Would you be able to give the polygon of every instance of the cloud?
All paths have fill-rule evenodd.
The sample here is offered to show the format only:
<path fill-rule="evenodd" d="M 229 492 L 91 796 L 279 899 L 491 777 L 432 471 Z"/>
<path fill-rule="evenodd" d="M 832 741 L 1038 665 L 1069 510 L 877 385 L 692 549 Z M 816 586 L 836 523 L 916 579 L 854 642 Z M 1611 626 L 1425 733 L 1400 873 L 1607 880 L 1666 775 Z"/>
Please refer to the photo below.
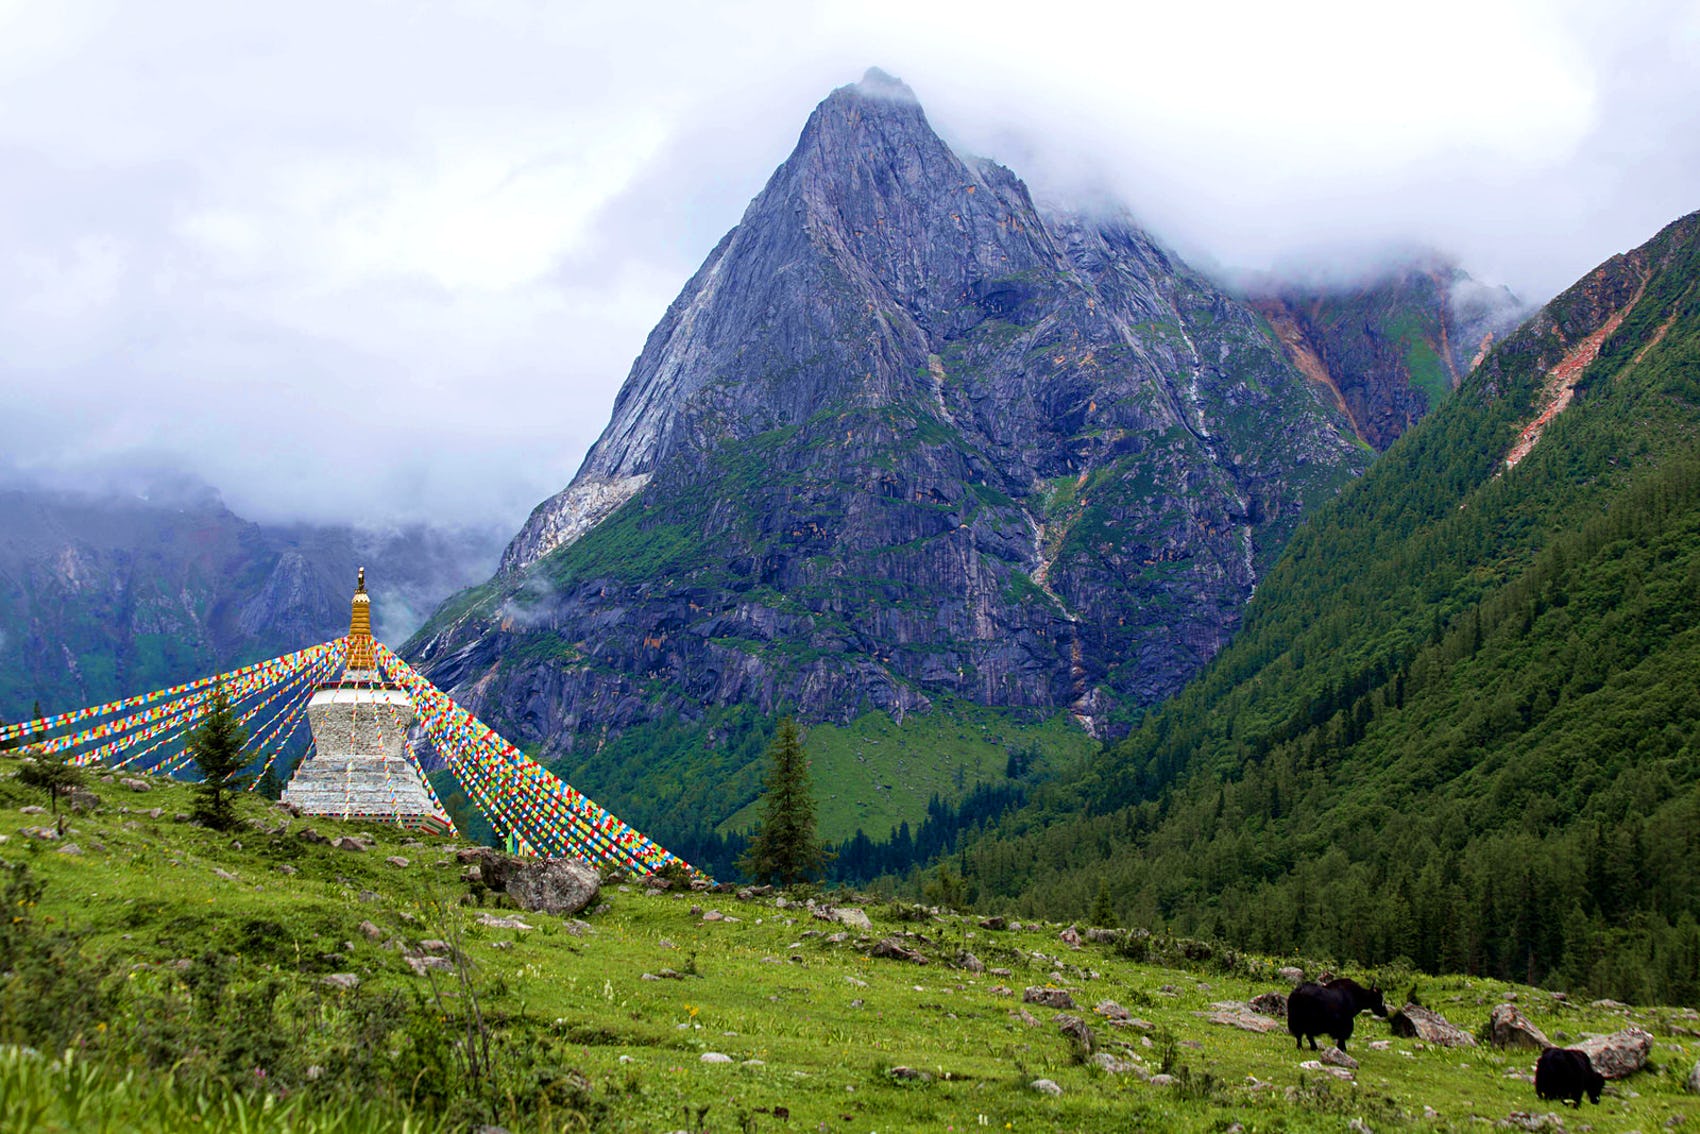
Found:
<path fill-rule="evenodd" d="M 1536 301 L 1691 208 L 1700 178 L 1700 8 L 1660 2 L 1611 13 L 1577 4 L 1446 0 L 1414 9 L 1358 4 L 1102 5 L 1060 0 L 1036 17 L 1029 4 L 787 3 L 557 5 L 505 0 L 429 7 L 305 0 L 283 17 L 245 5 L 0 3 L 0 371 L 0 451 L 25 475 L 165 462 L 207 480 L 244 515 L 364 524 L 421 520 L 518 525 L 530 507 L 565 484 L 602 425 L 631 361 L 672 297 L 788 152 L 815 101 L 875 63 L 910 83 L 937 128 L 960 149 L 1000 159 L 1053 198 L 1119 200 L 1190 260 L 1225 271 L 1354 271 L 1396 249 L 1437 248 Z"/>

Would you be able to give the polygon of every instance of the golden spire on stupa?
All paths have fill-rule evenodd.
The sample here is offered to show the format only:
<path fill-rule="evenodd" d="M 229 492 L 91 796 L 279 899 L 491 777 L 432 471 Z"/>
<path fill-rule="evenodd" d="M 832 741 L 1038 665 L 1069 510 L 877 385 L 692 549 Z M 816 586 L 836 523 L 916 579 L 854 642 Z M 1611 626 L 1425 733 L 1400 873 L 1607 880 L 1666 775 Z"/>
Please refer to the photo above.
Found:
<path fill-rule="evenodd" d="M 376 670 L 374 641 L 371 629 L 371 609 L 370 598 L 365 589 L 364 568 L 360 567 L 358 573 L 357 586 L 352 602 L 350 630 L 347 639 L 347 670 Z"/>

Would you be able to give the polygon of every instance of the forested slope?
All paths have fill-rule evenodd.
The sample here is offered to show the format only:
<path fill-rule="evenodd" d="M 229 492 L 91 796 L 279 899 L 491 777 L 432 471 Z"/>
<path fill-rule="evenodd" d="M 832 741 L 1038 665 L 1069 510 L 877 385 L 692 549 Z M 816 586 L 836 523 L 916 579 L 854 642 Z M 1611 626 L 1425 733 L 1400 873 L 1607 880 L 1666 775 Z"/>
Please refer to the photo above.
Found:
<path fill-rule="evenodd" d="M 963 859 L 978 895 L 1049 913 L 1083 912 L 1105 878 L 1119 915 L 1265 949 L 1301 948 L 1376 963 L 1403 958 L 1426 970 L 1468 970 L 1666 1000 L 1693 1000 L 1700 984 L 1700 506 L 1700 214 L 1592 272 L 1493 352 L 1455 397 L 1394 445 L 1362 482 L 1302 527 L 1250 606 L 1242 632 L 1202 676 L 1101 757 L 1085 779 L 1055 790 L 972 847 Z"/>

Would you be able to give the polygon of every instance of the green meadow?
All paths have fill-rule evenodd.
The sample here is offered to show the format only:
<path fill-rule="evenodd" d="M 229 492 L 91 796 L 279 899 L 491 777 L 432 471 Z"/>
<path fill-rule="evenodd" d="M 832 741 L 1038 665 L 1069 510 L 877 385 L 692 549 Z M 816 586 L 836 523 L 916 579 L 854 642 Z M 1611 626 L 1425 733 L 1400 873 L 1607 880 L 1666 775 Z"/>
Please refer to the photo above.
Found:
<path fill-rule="evenodd" d="M 1137 931 L 1071 944 L 1059 923 L 988 929 L 974 916 L 836 894 L 652 891 L 637 879 L 609 877 L 594 908 L 574 918 L 520 911 L 463 878 L 457 843 L 375 825 L 295 817 L 254 797 L 243 800 L 243 828 L 222 835 L 175 818 L 189 810 L 188 788 L 161 780 L 148 792 L 97 781 L 98 809 L 69 815 L 63 838 L 34 837 L 53 817 L 21 810 L 46 801 L 8 778 L 17 761 L 0 759 L 0 854 L 11 920 L 0 932 L 6 964 L 0 1004 L 0 1129 L 54 1131 L 347 1131 L 552 1130 L 731 1131 L 1056 1130 L 1299 1131 L 1492 1129 L 1515 1112 L 1559 1113 L 1566 1130 L 1653 1132 L 1700 1120 L 1700 1099 L 1683 1086 L 1700 1055 L 1700 1014 L 1686 1008 L 1589 1006 L 1537 989 L 1463 977 L 1355 970 L 1347 959 L 1259 957 Z M 1576 1114 L 1534 1098 L 1531 1052 L 1439 1048 L 1392 1036 L 1386 1022 L 1364 1015 L 1348 1048 L 1360 1064 L 1349 1080 L 1307 1067 L 1282 1026 L 1265 1034 L 1211 1021 L 1219 1006 L 1287 987 L 1275 970 L 1288 963 L 1381 980 L 1392 1003 L 1409 993 L 1472 1033 L 1505 998 L 1558 1041 L 1638 1024 L 1656 1037 L 1651 1065 Z M 1055 1008 L 1022 1001 L 1027 988 L 1066 991 L 1093 1034 L 1092 1051 L 1060 1029 Z M 828 906 L 863 909 L 869 927 L 827 920 Z M 305 830 L 363 840 L 365 850 L 302 839 Z M 927 963 L 869 955 L 890 938 Z M 1124 1008 L 1132 1023 L 1112 1024 L 1106 1001 Z"/>

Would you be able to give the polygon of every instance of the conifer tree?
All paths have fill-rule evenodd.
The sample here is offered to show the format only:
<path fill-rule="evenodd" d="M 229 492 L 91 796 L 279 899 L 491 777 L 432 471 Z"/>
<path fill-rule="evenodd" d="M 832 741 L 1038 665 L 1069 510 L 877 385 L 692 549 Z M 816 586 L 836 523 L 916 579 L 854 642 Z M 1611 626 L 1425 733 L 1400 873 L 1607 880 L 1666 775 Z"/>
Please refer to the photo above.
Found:
<path fill-rule="evenodd" d="M 771 765 L 765 781 L 761 824 L 737 866 L 748 876 L 763 882 L 775 881 L 786 886 L 810 879 L 822 871 L 831 854 L 816 836 L 815 803 L 812 795 L 806 754 L 794 722 L 788 717 L 780 722 L 776 736 L 766 752 Z"/>
<path fill-rule="evenodd" d="M 49 793 L 53 813 L 57 818 L 57 805 L 60 797 L 84 785 L 85 777 L 82 769 L 69 763 L 67 751 L 47 753 L 38 748 L 28 748 L 23 751 L 28 758 L 17 774 L 18 781 L 29 786 Z"/>
<path fill-rule="evenodd" d="M 1101 877 L 1094 903 L 1089 916 L 1090 923 L 1095 927 L 1112 928 L 1116 926 L 1116 920 L 1106 879 Z"/>
<path fill-rule="evenodd" d="M 203 778 L 194 788 L 193 817 L 204 825 L 219 830 L 229 830 L 236 822 L 233 795 L 247 785 L 240 773 L 248 760 L 243 748 L 247 738 L 232 709 L 222 683 L 214 688 L 210 713 L 188 740 L 188 749 Z"/>

